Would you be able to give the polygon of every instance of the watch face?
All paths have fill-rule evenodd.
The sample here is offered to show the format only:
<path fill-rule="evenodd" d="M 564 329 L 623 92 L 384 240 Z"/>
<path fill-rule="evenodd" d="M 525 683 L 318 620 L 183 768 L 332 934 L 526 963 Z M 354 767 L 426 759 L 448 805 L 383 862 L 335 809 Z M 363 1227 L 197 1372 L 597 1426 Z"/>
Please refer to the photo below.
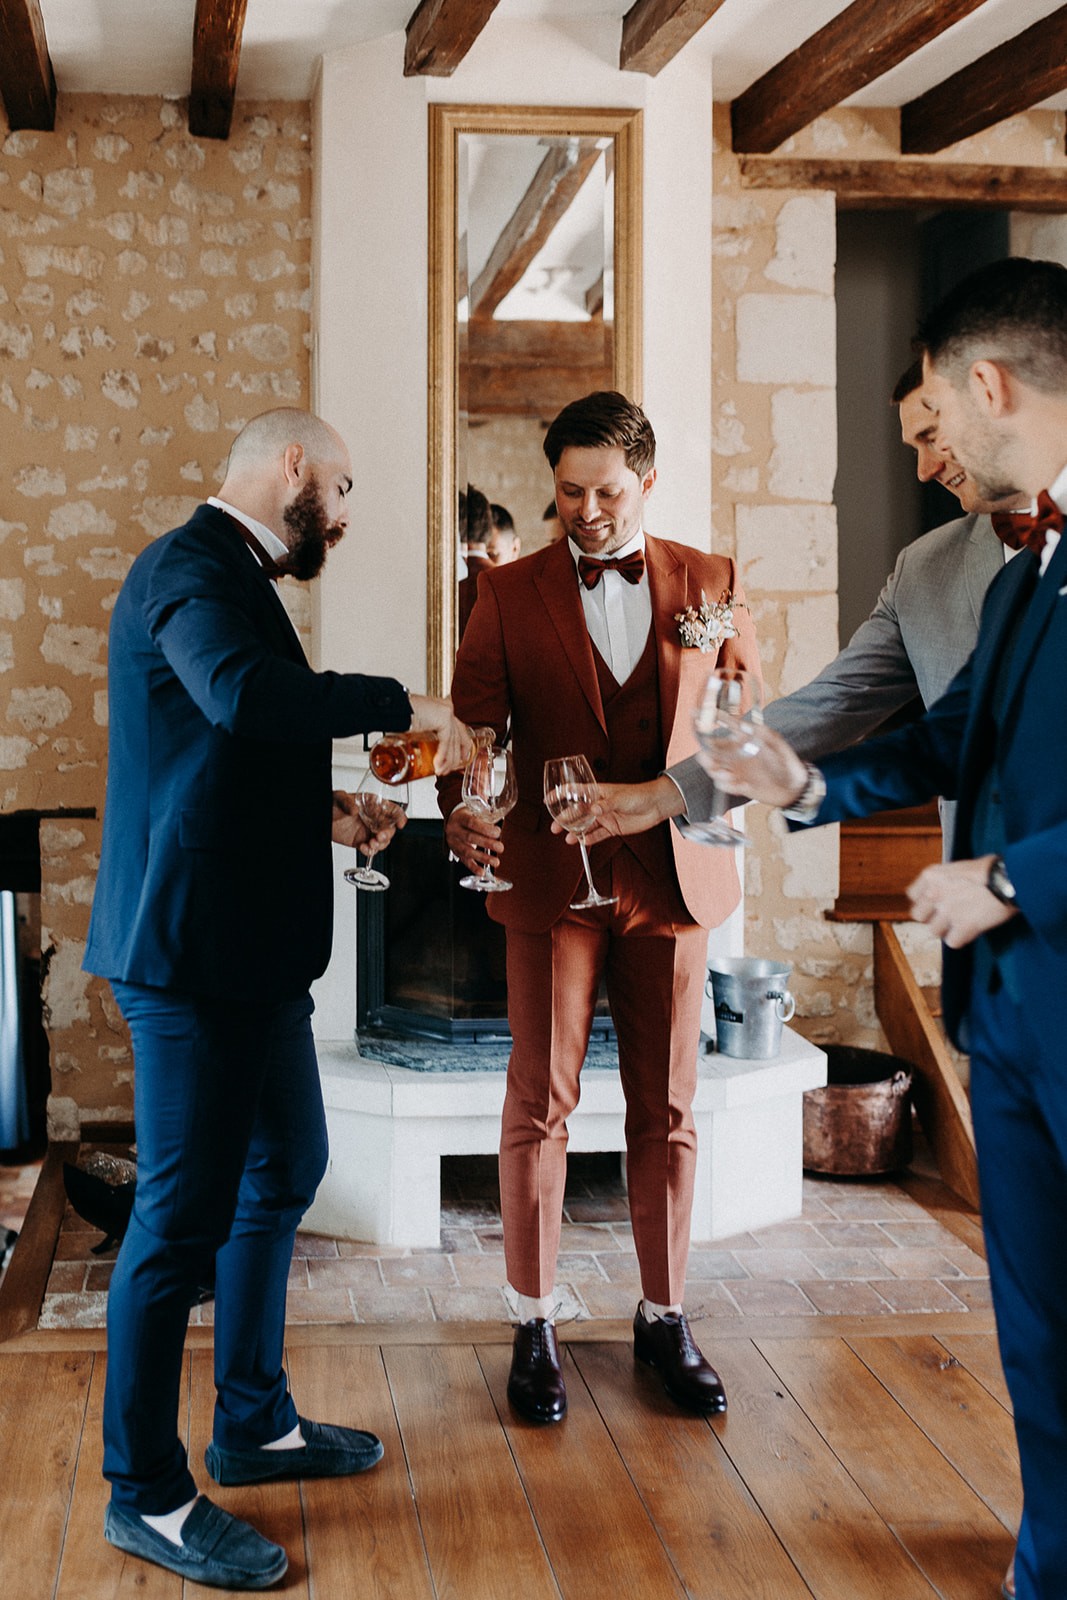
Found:
<path fill-rule="evenodd" d="M 1007 874 L 1003 861 L 998 858 L 991 865 L 988 877 L 988 886 L 990 890 L 998 899 L 1007 904 L 1013 904 L 1015 900 L 1015 890 Z"/>

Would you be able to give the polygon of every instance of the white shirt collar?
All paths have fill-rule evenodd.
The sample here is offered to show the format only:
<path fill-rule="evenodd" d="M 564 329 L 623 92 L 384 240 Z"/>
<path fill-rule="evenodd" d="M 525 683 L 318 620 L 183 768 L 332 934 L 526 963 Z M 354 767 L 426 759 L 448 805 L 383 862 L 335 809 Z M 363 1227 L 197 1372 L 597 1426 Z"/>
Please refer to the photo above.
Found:
<path fill-rule="evenodd" d="M 1067 510 L 1067 466 L 1066 464 L 1049 488 L 1049 495 L 1061 511 Z M 1040 557 L 1040 575 L 1044 574 L 1060 541 L 1061 534 L 1050 530 L 1046 536 L 1046 541 Z M 1036 497 L 1031 509 L 1036 512 Z"/>
<path fill-rule="evenodd" d="M 207 503 L 225 512 L 240 522 L 248 529 L 270 558 L 276 561 L 282 560 L 288 553 L 288 548 L 280 538 L 267 526 L 239 509 L 215 496 L 209 496 Z"/>

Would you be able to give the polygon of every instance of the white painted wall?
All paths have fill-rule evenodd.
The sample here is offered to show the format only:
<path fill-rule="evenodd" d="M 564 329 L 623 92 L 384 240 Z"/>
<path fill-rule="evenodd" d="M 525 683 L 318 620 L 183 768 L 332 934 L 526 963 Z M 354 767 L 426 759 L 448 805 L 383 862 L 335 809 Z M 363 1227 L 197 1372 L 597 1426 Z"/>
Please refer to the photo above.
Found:
<path fill-rule="evenodd" d="M 660 479 L 648 512 L 649 531 L 711 548 L 710 505 L 711 330 L 710 325 L 711 140 L 711 63 L 697 40 L 655 79 L 617 70 L 618 20 L 511 21 L 501 18 L 476 44 L 451 79 L 403 78 L 401 32 L 324 57 L 314 104 L 315 205 L 314 238 L 316 406 L 350 442 L 355 470 L 353 527 L 331 558 L 327 578 L 318 588 L 315 647 L 318 666 L 395 673 L 415 691 L 426 687 L 427 106 L 430 102 L 641 107 L 645 114 L 644 403 L 657 435 Z M 546 466 L 545 500 L 552 490 Z"/>

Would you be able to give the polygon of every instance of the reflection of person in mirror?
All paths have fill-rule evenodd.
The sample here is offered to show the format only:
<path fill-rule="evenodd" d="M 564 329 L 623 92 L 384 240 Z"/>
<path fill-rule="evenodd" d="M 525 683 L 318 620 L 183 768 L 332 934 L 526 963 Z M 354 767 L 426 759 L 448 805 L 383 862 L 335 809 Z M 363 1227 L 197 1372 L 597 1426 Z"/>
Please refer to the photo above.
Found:
<path fill-rule="evenodd" d="M 541 1421 L 558 1421 L 567 1405 L 553 1323 L 569 1115 L 575 1106 L 601 978 L 606 979 L 627 1103 L 628 1188 L 643 1297 L 634 1322 L 635 1353 L 655 1366 L 674 1400 L 701 1413 L 724 1409 L 723 1383 L 695 1347 L 683 1310 L 696 1151 L 692 1113 L 708 929 L 722 922 L 740 900 L 733 852 L 718 852 L 710 872 L 705 851 L 663 827 L 630 842 L 612 841 L 593 853 L 596 887 L 617 902 L 591 912 L 574 911 L 582 863 L 551 830 L 542 795 L 545 760 L 581 752 L 601 779 L 647 777 L 694 748 L 691 712 L 714 661 L 759 672 L 754 634 L 733 561 L 644 534 L 644 509 L 656 481 L 654 433 L 644 413 L 622 394 L 595 393 L 566 407 L 549 427 L 544 444 L 567 537 L 481 577 L 477 602 L 458 654 L 452 691 L 459 715 L 513 739 L 520 799 L 500 829 L 462 809 L 458 780 L 438 784 L 449 846 L 471 871 L 500 856 L 513 890 L 492 896 L 489 914 L 507 929 L 508 1014 L 513 1039 L 501 1136 L 500 1171 L 506 1271 L 519 1310 L 509 1394 L 518 1411 Z M 682 646 L 677 618 L 703 594 L 715 602 L 732 595 L 737 632 L 708 655 Z"/>
<path fill-rule="evenodd" d="M 505 565 L 517 559 L 521 554 L 521 539 L 516 531 L 514 521 L 509 511 L 502 505 L 494 503 L 490 505 L 491 530 L 487 544 L 488 560 L 495 566 Z"/>
<path fill-rule="evenodd" d="M 109 640 L 109 763 L 101 858 L 84 965 L 109 981 L 134 1041 L 137 1154 L 136 1202 L 109 1288 L 103 1467 L 112 1489 L 104 1529 L 111 1544 L 214 1587 L 263 1587 L 285 1571 L 285 1551 L 198 1493 L 178 1430 L 178 1401 L 187 1321 L 198 1287 L 215 1275 L 215 1416 L 207 1470 L 221 1484 L 363 1471 L 382 1455 L 374 1435 L 299 1418 L 282 1363 L 286 1288 L 296 1229 L 326 1167 L 326 1126 L 312 1030 L 310 985 L 326 968 L 332 935 L 332 838 L 351 845 L 369 840 L 349 795 L 331 795 L 332 739 L 383 729 L 421 728 L 440 736 L 439 767 L 464 759 L 471 741 L 445 701 L 410 695 L 394 678 L 311 671 L 273 580 L 283 573 L 313 578 L 348 526 L 352 471 L 348 450 L 334 429 L 304 411 L 283 408 L 253 418 L 234 439 L 220 493 L 138 555 L 115 601 Z"/>
<path fill-rule="evenodd" d="M 810 767 L 781 738 L 766 732 L 762 750 L 740 762 L 731 757 L 722 779 L 785 811 L 795 822 L 817 825 L 922 802 L 936 789 L 958 799 L 953 860 L 925 869 L 908 889 L 913 915 L 944 941 L 942 1016 L 956 1044 L 970 1053 L 971 1099 L 992 1291 L 1003 1366 L 1012 1402 L 1025 1495 L 1014 1570 L 1019 1600 L 1067 1595 L 1067 1264 L 1061 1232 L 1067 1203 L 1067 1047 L 1063 1013 L 1067 977 L 1067 545 L 1062 538 L 1067 502 L 1067 269 L 1055 262 L 1010 258 L 981 269 L 958 285 L 923 321 L 924 390 L 938 417 L 937 448 L 951 451 L 989 500 L 1020 492 L 1031 496 L 1031 513 L 1013 520 L 1023 550 L 995 577 L 985 600 L 976 648 L 945 695 L 917 722 Z"/>
<path fill-rule="evenodd" d="M 810 683 L 766 706 L 765 723 L 783 734 L 806 759 L 814 760 L 864 739 L 913 704 L 927 708 L 940 698 L 975 646 L 983 598 L 990 582 L 1013 555 L 1011 512 L 1028 503 L 1018 494 L 990 501 L 981 496 L 973 478 L 951 457 L 934 448 L 939 419 L 923 387 L 922 361 L 915 361 L 901 377 L 890 399 L 898 408 L 903 442 L 915 450 L 919 482 L 937 481 L 957 497 L 966 515 L 922 535 L 904 548 L 871 613 L 844 648 Z M 692 757 L 645 785 L 605 788 L 600 823 L 586 843 L 614 832 L 630 833 L 677 816 L 694 823 L 714 815 L 724 801 L 698 757 Z M 952 803 L 942 802 L 946 852 L 951 848 Z"/>
<path fill-rule="evenodd" d="M 459 498 L 459 526 L 466 571 L 457 586 L 457 614 L 458 636 L 462 638 L 477 596 L 479 575 L 491 566 L 488 551 L 488 544 L 491 528 L 489 501 L 481 491 L 469 484 Z"/>
<path fill-rule="evenodd" d="M 542 515 L 542 532 L 546 543 L 556 543 L 567 536 L 565 527 L 558 513 L 555 499 L 553 498 L 546 507 Z"/>

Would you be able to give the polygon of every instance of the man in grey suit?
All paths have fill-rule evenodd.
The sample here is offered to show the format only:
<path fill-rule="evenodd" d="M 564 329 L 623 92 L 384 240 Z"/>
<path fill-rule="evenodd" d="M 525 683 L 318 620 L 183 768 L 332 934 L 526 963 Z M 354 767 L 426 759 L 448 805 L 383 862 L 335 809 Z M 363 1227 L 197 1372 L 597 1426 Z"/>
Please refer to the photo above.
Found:
<path fill-rule="evenodd" d="M 903 442 L 916 451 L 919 481 L 938 481 L 959 499 L 965 515 L 925 533 L 904 548 L 872 612 L 836 657 L 808 684 L 766 707 L 765 721 L 788 740 L 805 760 L 812 761 L 862 740 L 919 697 L 925 709 L 938 700 L 974 648 L 983 598 L 990 582 L 1011 554 L 1010 511 L 1028 505 L 1025 495 L 990 504 L 981 499 L 974 481 L 953 458 L 934 449 L 939 417 L 923 399 L 921 361 L 916 361 L 898 382 L 891 399 L 898 406 Z M 720 812 L 724 803 L 695 755 L 648 783 L 637 785 L 601 784 L 601 821 L 596 830 L 585 835 L 587 844 L 612 834 L 638 832 L 674 816 L 683 832 L 699 838 L 699 821 Z M 951 808 L 942 807 L 947 850 L 951 831 Z"/>

